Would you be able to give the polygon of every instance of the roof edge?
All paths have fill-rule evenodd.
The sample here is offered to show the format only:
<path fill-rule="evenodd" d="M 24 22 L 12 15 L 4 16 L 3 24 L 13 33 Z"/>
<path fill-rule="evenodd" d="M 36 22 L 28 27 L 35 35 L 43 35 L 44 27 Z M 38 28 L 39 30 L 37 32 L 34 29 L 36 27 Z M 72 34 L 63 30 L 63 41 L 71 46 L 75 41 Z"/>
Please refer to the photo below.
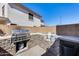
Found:
<path fill-rule="evenodd" d="M 32 14 L 41 18 L 43 16 L 41 16 L 35 12 L 26 7 L 19 3 L 12 3 L 19 7 L 29 12 L 29 13 L 33 13 Z"/>

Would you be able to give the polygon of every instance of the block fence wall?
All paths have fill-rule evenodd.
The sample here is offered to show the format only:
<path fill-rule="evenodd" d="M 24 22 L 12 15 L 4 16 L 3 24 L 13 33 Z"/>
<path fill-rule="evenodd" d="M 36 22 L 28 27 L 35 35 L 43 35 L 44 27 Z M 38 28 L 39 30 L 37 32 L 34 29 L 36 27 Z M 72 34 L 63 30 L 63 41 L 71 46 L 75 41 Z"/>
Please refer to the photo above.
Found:
<path fill-rule="evenodd" d="M 64 35 L 73 36 L 79 36 L 79 24 L 70 24 L 68 25 L 62 25 L 56 26 L 56 34 L 60 35 Z"/>
<path fill-rule="evenodd" d="M 50 32 L 54 34 L 61 35 L 75 36 L 79 36 L 79 24 L 71 24 L 67 25 L 60 25 L 56 26 L 42 27 L 32 27 L 22 26 L 12 25 L 6 26 L 8 25 L 0 25 L 0 30 L 1 30 L 5 33 L 7 34 L 5 35 L 9 35 L 10 34 L 12 29 L 25 29 L 29 30 L 34 33 L 38 32 L 42 33 L 46 33 Z"/>
<path fill-rule="evenodd" d="M 5 33 L 7 34 L 5 35 L 10 35 L 11 34 L 11 30 L 14 29 L 25 29 L 29 30 L 33 33 L 39 32 L 42 33 L 46 33 L 50 32 L 56 34 L 56 26 L 52 27 L 54 26 L 48 27 L 31 27 L 23 26 L 11 25 L 7 26 L 9 25 L 0 25 L 0 30 L 1 30 Z"/>
<path fill-rule="evenodd" d="M 21 28 L 27 29 L 34 33 L 38 32 L 42 33 L 46 33 L 50 32 L 54 34 L 56 34 L 56 26 L 51 26 L 47 27 L 23 27 Z"/>

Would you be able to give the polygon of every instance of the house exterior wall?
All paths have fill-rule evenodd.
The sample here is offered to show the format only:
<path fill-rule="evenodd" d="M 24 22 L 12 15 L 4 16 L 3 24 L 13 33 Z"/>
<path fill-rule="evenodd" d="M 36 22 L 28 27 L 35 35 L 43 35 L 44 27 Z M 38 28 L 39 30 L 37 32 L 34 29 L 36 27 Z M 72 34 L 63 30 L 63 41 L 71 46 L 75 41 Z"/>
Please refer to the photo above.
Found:
<path fill-rule="evenodd" d="M 1 3 L 3 4 L 0 4 L 0 8 L 3 8 L 2 7 L 4 4 L 5 6 L 5 16 L 2 16 L 2 9 L 1 9 L 0 10 L 0 16 L 9 18 L 9 19 L 11 22 L 12 23 L 16 24 L 20 26 L 33 26 L 31 27 L 36 26 L 37 27 L 41 26 L 42 22 L 39 20 L 42 20 L 34 16 L 33 17 L 33 21 L 30 21 L 29 18 L 29 14 L 28 13 L 30 12 L 24 12 L 24 10 L 18 10 L 21 8 L 14 6 L 14 8 L 12 7 L 8 4 L 7 3 L 5 4 Z"/>
<path fill-rule="evenodd" d="M 7 15 L 8 11 L 7 7 L 7 3 L 0 3 L 0 16 L 3 17 L 8 17 Z M 5 13 L 4 16 L 2 14 L 2 8 L 5 4 L 4 13 Z"/>
<path fill-rule="evenodd" d="M 35 17 L 34 18 L 33 26 L 37 26 L 38 24 L 38 27 L 42 25 L 42 22 L 40 21 L 41 20 Z"/>
<path fill-rule="evenodd" d="M 12 23 L 14 23 L 18 25 L 25 25 L 25 27 L 27 22 L 25 21 L 28 21 L 28 14 L 22 12 L 16 9 L 12 8 L 8 5 L 8 17 Z M 28 22 L 28 24 L 29 24 L 29 23 Z"/>

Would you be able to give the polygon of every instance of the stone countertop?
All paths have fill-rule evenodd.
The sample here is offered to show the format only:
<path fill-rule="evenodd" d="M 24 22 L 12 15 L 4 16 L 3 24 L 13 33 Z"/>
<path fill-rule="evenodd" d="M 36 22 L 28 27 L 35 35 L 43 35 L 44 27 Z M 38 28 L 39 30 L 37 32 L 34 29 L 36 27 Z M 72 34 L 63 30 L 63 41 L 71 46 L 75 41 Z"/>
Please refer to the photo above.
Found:
<path fill-rule="evenodd" d="M 11 35 L 7 35 L 9 36 L 0 36 L 0 40 L 4 39 L 8 39 L 11 38 Z"/>
<path fill-rule="evenodd" d="M 14 38 L 16 36 L 9 35 L 7 36 L 0 36 L 0 40 L 5 39 Z"/>
<path fill-rule="evenodd" d="M 67 36 L 61 35 L 56 39 L 58 39 L 71 42 L 75 43 L 79 43 L 79 37 L 73 36 Z"/>

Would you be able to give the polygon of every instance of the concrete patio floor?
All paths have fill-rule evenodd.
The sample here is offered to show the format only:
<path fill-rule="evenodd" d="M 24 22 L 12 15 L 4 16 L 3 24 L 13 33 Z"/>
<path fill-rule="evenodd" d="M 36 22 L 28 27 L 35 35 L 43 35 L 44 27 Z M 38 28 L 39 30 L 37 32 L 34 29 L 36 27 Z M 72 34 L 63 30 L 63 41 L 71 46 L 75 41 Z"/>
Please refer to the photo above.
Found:
<path fill-rule="evenodd" d="M 38 45 L 37 45 L 33 47 L 28 50 L 24 50 L 22 53 L 15 55 L 18 56 L 40 56 L 46 52 L 45 50 Z"/>

